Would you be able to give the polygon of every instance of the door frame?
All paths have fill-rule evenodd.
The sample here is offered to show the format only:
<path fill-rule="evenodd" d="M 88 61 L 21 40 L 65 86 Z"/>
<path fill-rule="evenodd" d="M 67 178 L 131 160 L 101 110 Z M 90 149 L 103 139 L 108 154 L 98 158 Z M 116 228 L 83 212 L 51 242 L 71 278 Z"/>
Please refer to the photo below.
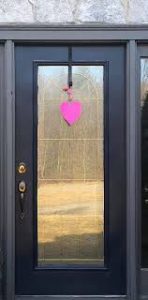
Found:
<path fill-rule="evenodd" d="M 15 297 L 15 79 L 15 62 L 14 58 L 15 44 L 32 44 L 51 43 L 55 42 L 62 43 L 66 41 L 70 43 L 76 43 L 80 41 L 85 44 L 91 43 L 120 44 L 126 44 L 126 119 L 127 117 L 126 135 L 127 149 L 126 147 L 127 170 L 126 176 L 127 192 L 126 202 L 127 212 L 127 292 L 125 296 L 84 296 L 79 299 L 109 299 L 125 299 L 134 300 L 138 299 L 139 291 L 140 263 L 139 265 L 140 250 L 139 227 L 140 219 L 138 214 L 139 210 L 140 189 L 139 184 L 139 140 L 138 103 L 139 95 L 137 70 L 138 72 L 137 53 L 138 43 L 148 43 L 148 26 L 104 26 L 102 27 L 89 25 L 85 26 L 10 26 L 0 26 L 0 42 L 4 44 L 4 95 L 0 115 L 1 121 L 0 132 L 3 139 L 2 144 L 0 160 L 2 164 L 2 169 L 0 177 L 0 185 L 3 186 L 2 192 L 4 207 L 4 251 L 5 255 L 4 276 L 4 292 L 6 300 L 23 299 L 33 299 L 35 296 L 22 296 Z M 36 299 L 60 299 L 64 297 L 48 296 L 41 296 Z M 64 296 L 65 299 L 71 299 L 71 296 L 67 297 Z"/>

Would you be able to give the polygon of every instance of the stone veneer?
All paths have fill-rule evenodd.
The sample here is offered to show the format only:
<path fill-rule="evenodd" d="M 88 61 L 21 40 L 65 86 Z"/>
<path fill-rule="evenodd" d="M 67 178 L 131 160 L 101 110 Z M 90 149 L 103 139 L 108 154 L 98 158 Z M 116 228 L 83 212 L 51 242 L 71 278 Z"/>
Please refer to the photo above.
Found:
<path fill-rule="evenodd" d="M 101 24 L 109 23 L 110 24 L 144 24 L 148 23 L 148 0 L 0 0 L 0 24 L 7 23 L 33 23 L 38 24 L 42 23 L 47 24 L 59 23 L 66 24 L 70 23 L 75 24 L 89 23 L 93 22 Z"/>

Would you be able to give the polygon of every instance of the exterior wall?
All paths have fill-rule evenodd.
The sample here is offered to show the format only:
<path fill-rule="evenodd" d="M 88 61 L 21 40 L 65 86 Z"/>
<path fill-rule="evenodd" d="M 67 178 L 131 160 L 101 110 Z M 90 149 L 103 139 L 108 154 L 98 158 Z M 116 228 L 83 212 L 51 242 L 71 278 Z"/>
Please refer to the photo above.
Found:
<path fill-rule="evenodd" d="M 0 24 L 7 23 L 27 23 L 40 24 L 44 23 L 50 24 L 57 23 L 68 24 L 70 23 L 75 24 L 92 23 L 103 24 L 107 23 L 114 24 L 148 24 L 148 0 L 81 0 L 24 0 L 0 0 Z"/>

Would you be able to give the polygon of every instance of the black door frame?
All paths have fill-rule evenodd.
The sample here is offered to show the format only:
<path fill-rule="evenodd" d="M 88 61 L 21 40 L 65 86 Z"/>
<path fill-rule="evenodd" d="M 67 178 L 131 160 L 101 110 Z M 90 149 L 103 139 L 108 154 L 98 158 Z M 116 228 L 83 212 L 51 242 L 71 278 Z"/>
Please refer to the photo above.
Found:
<path fill-rule="evenodd" d="M 138 77 L 137 73 L 138 69 L 137 58 L 138 58 L 137 51 L 138 43 L 148 43 L 148 26 L 112 26 L 101 27 L 95 26 L 69 26 L 57 27 L 53 26 L 49 27 L 44 26 L 40 27 L 16 27 L 0 27 L 0 40 L 4 47 L 4 95 L 2 103 L 0 132 L 3 139 L 1 151 L 2 172 L 0 180 L 1 188 L 3 185 L 3 191 L 2 193 L 4 201 L 5 239 L 4 243 L 5 261 L 5 268 L 4 285 L 5 299 L 11 300 L 15 299 L 15 292 L 14 288 L 15 276 L 14 258 L 15 252 L 15 228 L 14 224 L 15 210 L 14 199 L 15 201 L 15 169 L 14 165 L 15 149 L 15 132 L 14 128 L 15 122 L 15 99 L 14 76 L 15 65 L 14 58 L 15 44 L 20 42 L 29 43 L 53 42 L 72 41 L 81 41 L 85 43 L 101 42 L 104 41 L 111 44 L 116 43 L 122 43 L 126 44 L 126 98 L 127 126 L 126 130 L 127 134 L 127 294 L 126 298 L 132 300 L 138 299 L 138 276 L 140 275 L 139 254 L 140 250 L 139 239 L 139 218 L 138 214 L 139 204 L 139 194 L 138 176 L 139 165 L 138 163 L 139 155 L 138 103 L 139 94 L 138 89 Z M 141 271 L 142 276 L 148 277 L 148 271 Z M 120 299 L 121 297 L 109 297 L 108 299 Z M 103 298 L 98 296 L 98 299 L 105 299 Z M 50 298 L 47 295 L 46 299 Z M 31 299 L 30 297 L 25 299 Z"/>

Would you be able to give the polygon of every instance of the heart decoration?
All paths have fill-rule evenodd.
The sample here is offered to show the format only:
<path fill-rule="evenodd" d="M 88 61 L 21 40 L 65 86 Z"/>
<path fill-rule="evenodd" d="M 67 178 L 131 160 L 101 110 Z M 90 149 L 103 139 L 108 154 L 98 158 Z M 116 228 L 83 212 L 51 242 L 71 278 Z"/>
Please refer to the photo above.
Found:
<path fill-rule="evenodd" d="M 82 111 L 82 105 L 79 101 L 75 100 L 74 100 L 67 102 L 68 101 L 62 102 L 62 104 L 60 106 L 60 110 L 61 114 L 66 122 L 71 126 L 72 125 L 80 118 Z"/>

